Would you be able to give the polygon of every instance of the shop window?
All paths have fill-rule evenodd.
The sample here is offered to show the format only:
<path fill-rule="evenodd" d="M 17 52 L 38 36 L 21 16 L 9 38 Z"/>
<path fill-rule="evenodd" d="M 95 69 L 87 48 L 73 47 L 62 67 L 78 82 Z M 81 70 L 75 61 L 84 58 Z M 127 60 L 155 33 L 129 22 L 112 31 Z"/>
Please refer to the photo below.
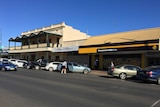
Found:
<path fill-rule="evenodd" d="M 59 61 L 59 56 L 56 56 L 55 61 Z"/>
<path fill-rule="evenodd" d="M 51 41 L 53 40 L 49 39 L 49 43 L 53 42 Z"/>

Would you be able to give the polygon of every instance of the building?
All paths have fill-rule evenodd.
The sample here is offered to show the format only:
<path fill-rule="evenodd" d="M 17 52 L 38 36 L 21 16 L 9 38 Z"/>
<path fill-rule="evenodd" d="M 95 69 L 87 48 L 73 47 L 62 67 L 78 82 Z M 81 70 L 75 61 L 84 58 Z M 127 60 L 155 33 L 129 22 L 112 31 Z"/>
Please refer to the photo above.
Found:
<path fill-rule="evenodd" d="M 7 58 L 8 56 L 8 48 L 7 47 L 3 47 L 0 51 L 0 58 Z"/>
<path fill-rule="evenodd" d="M 34 61 L 41 58 L 49 61 L 61 61 L 65 59 L 68 60 L 72 61 L 77 60 L 82 58 L 78 57 L 77 56 L 79 47 L 84 41 L 88 39 L 89 36 L 85 33 L 82 32 L 67 25 L 63 22 L 62 23 L 56 24 L 49 26 L 25 32 L 22 32 L 21 35 L 14 38 L 10 38 L 9 41 L 9 58 L 24 59 L 28 60 L 29 61 Z M 81 55 L 85 57 L 87 55 Z M 88 59 L 85 60 L 88 61 Z"/>
<path fill-rule="evenodd" d="M 149 66 L 152 65 L 160 65 L 160 54 L 159 50 L 160 42 L 160 28 L 152 28 L 150 29 L 146 29 L 131 31 L 127 32 L 123 32 L 111 34 L 102 35 L 98 36 L 93 36 L 89 38 L 79 47 L 79 54 L 88 55 L 90 58 L 90 65 L 92 69 L 108 69 L 109 65 L 110 67 L 110 62 L 113 61 L 115 65 L 124 64 L 130 64 L 137 65 L 143 67 Z M 94 65 L 97 64 L 96 66 Z"/>

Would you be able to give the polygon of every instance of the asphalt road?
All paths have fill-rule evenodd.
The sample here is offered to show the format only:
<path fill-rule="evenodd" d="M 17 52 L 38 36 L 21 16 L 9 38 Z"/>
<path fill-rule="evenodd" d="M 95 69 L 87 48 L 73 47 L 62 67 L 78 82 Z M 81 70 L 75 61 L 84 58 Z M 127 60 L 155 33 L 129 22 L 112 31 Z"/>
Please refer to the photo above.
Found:
<path fill-rule="evenodd" d="M 15 72 L 0 72 L 0 107 L 160 107 L 160 86 L 153 83 L 145 83 L 135 80 L 127 80 L 127 81 L 114 78 L 107 76 L 86 75 L 77 73 L 68 73 L 67 75 L 63 75 L 58 72 L 49 72 L 40 70 L 32 70 L 20 69 Z"/>

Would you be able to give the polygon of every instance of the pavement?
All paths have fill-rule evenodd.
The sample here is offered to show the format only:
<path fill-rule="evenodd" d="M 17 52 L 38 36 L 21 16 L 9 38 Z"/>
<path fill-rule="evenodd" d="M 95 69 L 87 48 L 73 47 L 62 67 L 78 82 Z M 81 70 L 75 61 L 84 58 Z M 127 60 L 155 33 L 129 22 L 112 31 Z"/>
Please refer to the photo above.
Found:
<path fill-rule="evenodd" d="M 89 74 L 101 76 L 107 76 L 107 71 L 103 70 L 92 70 Z"/>

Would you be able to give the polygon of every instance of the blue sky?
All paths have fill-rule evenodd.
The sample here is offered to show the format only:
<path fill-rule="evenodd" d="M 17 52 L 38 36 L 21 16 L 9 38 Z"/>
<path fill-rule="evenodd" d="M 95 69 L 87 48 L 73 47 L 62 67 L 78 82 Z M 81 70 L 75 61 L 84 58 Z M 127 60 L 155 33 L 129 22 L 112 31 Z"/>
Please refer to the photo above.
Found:
<path fill-rule="evenodd" d="M 87 32 L 88 34 L 92 36 L 106 34 L 114 33 L 147 28 L 160 27 L 160 0 L 0 0 L 0 33 L 2 36 L 2 46 L 8 46 L 9 42 L 8 43 L 9 38 L 19 36 L 22 32 L 39 28 L 46 26 L 63 22 L 83 32 Z"/>

